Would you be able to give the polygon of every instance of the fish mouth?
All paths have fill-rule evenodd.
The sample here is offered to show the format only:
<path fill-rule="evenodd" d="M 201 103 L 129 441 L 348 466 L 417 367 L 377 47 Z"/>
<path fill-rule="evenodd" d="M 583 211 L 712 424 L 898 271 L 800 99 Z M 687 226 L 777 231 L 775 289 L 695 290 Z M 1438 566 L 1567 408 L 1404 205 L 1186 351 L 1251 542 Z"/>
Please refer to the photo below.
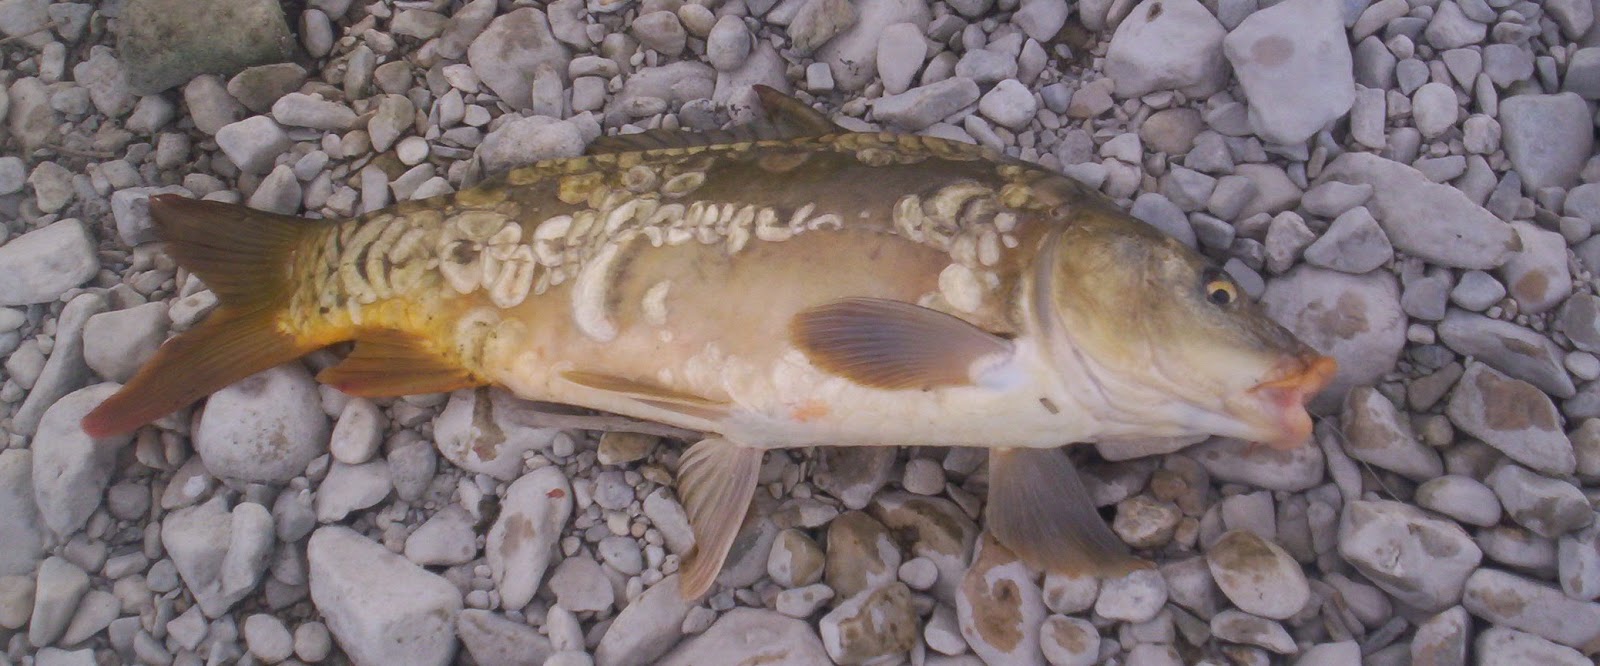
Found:
<path fill-rule="evenodd" d="M 1330 357 L 1309 352 L 1299 357 L 1286 360 L 1264 381 L 1245 391 L 1244 399 L 1235 413 L 1255 434 L 1255 440 L 1276 450 L 1290 450 L 1300 447 L 1310 439 L 1313 425 L 1305 405 L 1330 383 L 1337 372 L 1338 363 Z"/>

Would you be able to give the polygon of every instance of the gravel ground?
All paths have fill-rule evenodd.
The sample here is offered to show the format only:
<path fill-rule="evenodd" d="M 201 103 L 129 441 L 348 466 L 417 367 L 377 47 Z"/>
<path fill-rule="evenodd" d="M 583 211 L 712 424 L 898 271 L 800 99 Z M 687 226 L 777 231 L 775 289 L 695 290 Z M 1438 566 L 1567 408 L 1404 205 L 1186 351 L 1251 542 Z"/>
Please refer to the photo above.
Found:
<path fill-rule="evenodd" d="M 550 664 L 1133 664 L 1589 664 L 1600 647 L 1600 303 L 1592 270 L 1600 265 L 1600 162 L 1593 154 L 1600 43 L 1592 0 L 934 0 L 380 0 L 308 0 L 285 8 L 263 0 L 132 0 L 98 3 L 0 0 L 0 134 L 0 644 L 0 664 L 401 663 Z M 145 199 L 167 191 L 312 217 L 344 216 L 459 189 L 508 166 L 577 153 L 599 134 L 659 127 L 711 128 L 755 118 L 753 83 L 793 92 L 851 129 L 896 129 L 985 144 L 1091 183 L 1150 223 L 1215 258 L 1280 321 L 1342 364 L 1309 448 L 1279 454 L 1227 440 L 1108 448 L 1088 457 L 1086 479 L 1121 537 L 1161 566 L 1107 582 L 1039 574 L 984 544 L 985 453 L 963 449 L 791 451 L 768 456 L 753 522 L 707 601 L 681 602 L 675 573 L 692 537 L 669 483 L 683 445 L 654 436 L 586 431 L 494 389 L 369 402 L 316 386 L 310 374 L 335 360 L 326 351 L 250 379 L 131 437 L 89 440 L 76 424 L 170 334 L 193 325 L 217 299 L 153 245 Z"/>

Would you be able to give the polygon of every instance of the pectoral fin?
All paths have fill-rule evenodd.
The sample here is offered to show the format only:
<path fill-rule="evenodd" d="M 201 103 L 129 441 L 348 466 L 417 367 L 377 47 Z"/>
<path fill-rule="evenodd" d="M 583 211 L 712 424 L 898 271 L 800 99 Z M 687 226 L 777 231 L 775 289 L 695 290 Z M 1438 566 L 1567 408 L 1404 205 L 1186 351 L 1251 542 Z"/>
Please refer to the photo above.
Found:
<path fill-rule="evenodd" d="M 587 388 L 624 395 L 633 400 L 651 407 L 676 412 L 690 417 L 714 421 L 727 417 L 728 404 L 699 396 L 672 390 L 640 381 L 605 374 L 579 371 L 567 371 L 560 374 L 563 379 Z"/>
<path fill-rule="evenodd" d="M 678 475 L 678 492 L 695 538 L 695 546 L 685 559 L 682 570 L 681 593 L 685 599 L 697 599 L 708 591 L 720 570 L 739 531 L 753 496 L 763 454 L 761 449 L 742 446 L 717 436 L 693 444 L 681 459 Z"/>
<path fill-rule="evenodd" d="M 993 449 L 990 458 L 990 479 L 987 512 L 988 529 L 1003 544 L 1030 566 L 1043 570 L 1080 575 L 1091 574 L 1106 577 L 1120 576 L 1150 564 L 1131 555 L 1128 548 L 1110 529 L 1098 513 L 1068 456 L 1063 449 L 1010 449 Z"/>
<path fill-rule="evenodd" d="M 1012 355 L 1012 343 L 953 315 L 899 301 L 873 298 L 849 298 L 811 308 L 795 316 L 790 325 L 791 340 L 817 367 L 868 387 L 893 390 L 926 389 L 984 383 L 986 370 L 996 370 Z M 1004 375 L 1003 370 L 986 374 Z"/>

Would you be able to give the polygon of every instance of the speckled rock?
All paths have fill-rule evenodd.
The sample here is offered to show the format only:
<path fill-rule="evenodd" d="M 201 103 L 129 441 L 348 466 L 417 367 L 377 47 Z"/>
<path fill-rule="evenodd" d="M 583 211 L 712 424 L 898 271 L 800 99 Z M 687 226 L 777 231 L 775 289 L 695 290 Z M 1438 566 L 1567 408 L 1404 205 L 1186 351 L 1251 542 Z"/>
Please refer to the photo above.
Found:
<path fill-rule="evenodd" d="M 863 664 L 910 651 L 919 632 L 918 620 L 911 607 L 911 592 L 904 584 L 897 581 L 853 596 L 842 602 L 819 620 L 818 630 L 827 653 L 834 663 L 842 665 Z"/>
<path fill-rule="evenodd" d="M 1436 518 L 1410 505 L 1385 500 L 1349 502 L 1340 520 L 1338 552 L 1372 582 L 1401 601 L 1423 610 L 1441 610 L 1459 601 L 1466 581 L 1481 559 L 1482 552 L 1467 533 L 1453 522 Z"/>
<path fill-rule="evenodd" d="M 571 514 L 573 505 L 572 492 L 565 475 L 557 467 L 545 467 L 527 474 L 511 484 L 502 503 L 502 510 L 488 534 L 485 550 L 486 558 L 504 607 L 515 609 L 527 605 L 539 589 L 561 531 Z"/>
<path fill-rule="evenodd" d="M 1510 378 L 1481 363 L 1472 363 L 1467 368 L 1450 399 L 1446 412 L 1455 425 L 1499 450 L 1518 462 L 1540 471 L 1558 475 L 1571 474 L 1577 466 L 1571 442 L 1561 428 L 1558 412 L 1548 396 L 1531 384 Z"/>
<path fill-rule="evenodd" d="M 1538 581 L 1494 569 L 1485 568 L 1477 571 L 1467 580 L 1462 605 L 1474 615 L 1496 624 L 1524 631 L 1587 653 L 1600 652 L 1600 603 L 1581 601 L 1569 598 L 1559 589 Z"/>
<path fill-rule="evenodd" d="M 1206 553 L 1207 562 L 1217 584 L 1230 601 L 1243 611 L 1271 619 L 1286 619 L 1298 613 L 1310 599 L 1310 591 L 1305 576 L 1298 563 L 1279 546 L 1250 531 L 1234 530 L 1223 535 Z"/>
<path fill-rule="evenodd" d="M 1301 265 L 1269 284 L 1261 300 L 1268 315 L 1285 326 L 1311 347 L 1336 359 L 1340 366 L 1332 383 L 1311 403 L 1314 410 L 1332 411 L 1351 388 L 1374 383 L 1393 367 L 1405 342 L 1406 317 L 1400 307 L 1398 282 L 1391 273 L 1377 271 L 1363 275 L 1353 275 Z"/>
<path fill-rule="evenodd" d="M 990 538 L 985 538 L 975 561 L 963 578 L 956 599 L 956 609 L 962 634 L 974 652 L 987 663 L 1028 664 L 1044 665 L 1044 659 L 1040 646 L 1039 632 L 1046 613 L 1041 593 L 1029 569 L 1009 551 Z"/>

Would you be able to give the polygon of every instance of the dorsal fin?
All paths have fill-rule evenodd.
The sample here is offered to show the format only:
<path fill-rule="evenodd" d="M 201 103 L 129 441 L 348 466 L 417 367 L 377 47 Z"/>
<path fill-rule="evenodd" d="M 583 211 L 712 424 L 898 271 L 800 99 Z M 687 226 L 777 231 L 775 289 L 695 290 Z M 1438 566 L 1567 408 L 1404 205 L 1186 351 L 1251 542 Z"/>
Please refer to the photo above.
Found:
<path fill-rule="evenodd" d="M 765 119 L 726 129 L 703 131 L 668 129 L 656 129 L 632 134 L 603 136 L 588 144 L 587 155 L 691 147 L 818 136 L 845 131 L 822 114 L 794 98 L 765 85 L 756 85 L 752 87 L 757 93 L 766 115 Z"/>

